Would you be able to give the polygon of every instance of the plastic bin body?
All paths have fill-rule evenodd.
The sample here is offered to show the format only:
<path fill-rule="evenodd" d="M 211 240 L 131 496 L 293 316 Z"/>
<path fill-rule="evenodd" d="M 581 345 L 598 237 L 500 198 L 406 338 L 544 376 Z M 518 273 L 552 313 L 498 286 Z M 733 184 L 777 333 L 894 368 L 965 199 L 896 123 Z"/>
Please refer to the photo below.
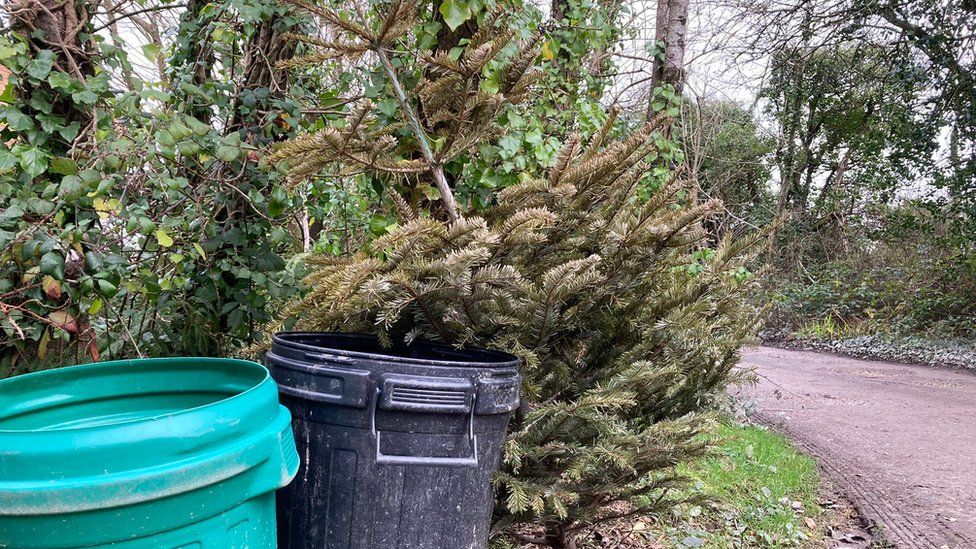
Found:
<path fill-rule="evenodd" d="M 275 384 L 262 365 L 240 360 L 197 358 L 165 358 L 99 363 L 34 373 L 0 381 L 0 547 L 24 549 L 51 549 L 88 547 L 179 549 L 274 548 L 275 544 L 274 491 L 289 482 L 299 468 L 287 409 L 279 404 Z"/>
<path fill-rule="evenodd" d="M 518 360 L 509 354 L 478 350 L 458 350 L 450 346 L 423 342 L 406 349 L 382 350 L 373 337 L 351 334 L 282 333 L 276 336 L 266 361 L 279 386 L 282 402 L 292 411 L 296 442 L 303 461 L 295 482 L 278 495 L 279 546 L 286 549 L 451 549 L 480 548 L 486 546 L 494 497 L 491 479 L 498 469 L 510 414 L 519 406 Z"/>

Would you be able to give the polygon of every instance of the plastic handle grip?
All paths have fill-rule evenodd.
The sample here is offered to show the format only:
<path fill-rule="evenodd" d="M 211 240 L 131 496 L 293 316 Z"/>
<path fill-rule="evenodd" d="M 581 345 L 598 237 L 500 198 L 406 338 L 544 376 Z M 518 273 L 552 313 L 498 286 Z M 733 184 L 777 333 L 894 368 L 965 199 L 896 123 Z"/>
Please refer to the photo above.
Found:
<path fill-rule="evenodd" d="M 468 438 L 471 451 L 470 456 L 462 457 L 447 457 L 404 455 L 389 455 L 381 452 L 381 437 L 382 433 L 376 429 L 376 415 L 381 391 L 378 387 L 374 394 L 370 422 L 375 444 L 375 460 L 377 464 L 398 465 L 412 465 L 442 467 L 476 467 L 478 463 L 477 437 L 474 433 L 475 403 L 476 396 L 472 393 L 468 423 Z"/>

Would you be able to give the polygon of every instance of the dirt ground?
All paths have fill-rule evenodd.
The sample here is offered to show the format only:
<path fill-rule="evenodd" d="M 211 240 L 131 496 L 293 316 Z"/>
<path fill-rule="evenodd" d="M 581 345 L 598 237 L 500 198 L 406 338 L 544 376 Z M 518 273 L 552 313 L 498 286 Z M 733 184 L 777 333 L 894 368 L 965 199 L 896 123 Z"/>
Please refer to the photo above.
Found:
<path fill-rule="evenodd" d="M 976 374 L 927 367 L 868 361 L 817 353 L 763 347 L 746 349 L 743 355 L 743 366 L 754 367 L 759 378 L 757 386 L 740 390 L 756 419 L 784 430 L 799 446 L 817 457 L 834 483 L 876 527 L 875 533 L 903 549 L 976 548 Z"/>

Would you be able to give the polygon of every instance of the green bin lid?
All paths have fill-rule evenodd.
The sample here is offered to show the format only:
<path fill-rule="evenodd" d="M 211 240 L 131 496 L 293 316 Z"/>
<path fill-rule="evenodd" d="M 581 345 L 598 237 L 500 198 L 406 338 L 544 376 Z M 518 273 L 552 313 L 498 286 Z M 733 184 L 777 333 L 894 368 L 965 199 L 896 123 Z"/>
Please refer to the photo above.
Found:
<path fill-rule="evenodd" d="M 251 361 L 211 358 L 162 358 L 106 362 L 56 369 L 0 380 L 0 516 L 60 514 L 129 505 L 162 498 L 215 484 L 260 467 L 266 468 L 245 498 L 286 485 L 297 471 L 298 459 L 291 434 L 289 412 L 279 404 L 276 386 L 264 367 Z"/>

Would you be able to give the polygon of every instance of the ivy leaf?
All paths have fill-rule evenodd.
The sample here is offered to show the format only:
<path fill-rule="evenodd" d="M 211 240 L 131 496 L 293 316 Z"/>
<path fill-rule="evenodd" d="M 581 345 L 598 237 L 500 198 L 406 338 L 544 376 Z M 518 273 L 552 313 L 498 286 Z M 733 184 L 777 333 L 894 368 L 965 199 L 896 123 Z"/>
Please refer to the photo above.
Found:
<path fill-rule="evenodd" d="M 283 213 L 287 203 L 273 199 L 268 203 L 268 212 L 269 216 L 273 217 L 277 217 Z"/>
<path fill-rule="evenodd" d="M 191 130 L 195 134 L 199 136 L 205 136 L 210 132 L 211 126 L 202 122 L 196 118 L 190 117 L 186 117 L 185 120 L 186 124 Z"/>
<path fill-rule="evenodd" d="M 18 164 L 18 160 L 16 156 L 12 154 L 8 151 L 0 148 L 0 172 L 4 172 L 10 170 Z"/>
<path fill-rule="evenodd" d="M 99 218 L 104 220 L 107 219 L 115 212 L 119 202 L 118 199 L 106 199 L 99 197 L 93 200 L 92 204 Z M 84 181 L 84 176 L 81 177 Z"/>
<path fill-rule="evenodd" d="M 81 178 L 75 175 L 69 175 L 62 178 L 58 191 L 59 196 L 69 199 L 74 199 L 79 197 L 83 188 L 83 183 Z"/>
<path fill-rule="evenodd" d="M 121 159 L 116 155 L 108 155 L 103 159 L 104 167 L 109 169 L 114 170 L 118 169 L 121 165 Z"/>
<path fill-rule="evenodd" d="M 15 102 L 16 98 L 14 91 L 15 90 L 14 85 L 8 82 L 8 83 L 0 94 L 0 102 L 7 103 L 9 104 Z"/>
<path fill-rule="evenodd" d="M 53 251 L 51 251 L 44 254 L 41 258 L 39 263 L 39 267 L 42 274 L 50 275 L 56 279 L 60 280 L 64 278 L 64 258 L 59 254 Z"/>
<path fill-rule="evenodd" d="M 157 241 L 161 247 L 168 248 L 174 245 L 174 240 L 164 229 L 160 229 L 155 232 L 155 236 Z"/>
<path fill-rule="evenodd" d="M 192 140 L 183 140 L 178 143 L 177 147 L 181 155 L 185 157 L 191 157 L 197 155 L 201 151 L 201 147 L 197 143 Z"/>
<path fill-rule="evenodd" d="M 7 108 L 4 114 L 9 128 L 10 130 L 19 132 L 31 130 L 34 126 L 33 122 L 30 117 L 21 112 L 19 109 L 13 108 Z"/>
<path fill-rule="evenodd" d="M 44 173 L 48 167 L 48 156 L 46 152 L 36 147 L 26 147 L 20 151 L 20 166 L 31 178 L 36 177 Z"/>
<path fill-rule="evenodd" d="M 277 187 L 272 193 L 271 199 L 268 205 L 269 214 L 273 217 L 281 215 L 289 204 L 288 194 L 283 187 Z"/>
<path fill-rule="evenodd" d="M 160 144 L 164 146 L 171 147 L 176 145 L 176 140 L 168 130 L 163 129 L 158 131 L 155 135 L 156 139 Z"/>
<path fill-rule="evenodd" d="M 95 93 L 90 90 L 85 89 L 79 92 L 73 93 L 71 97 L 76 102 L 83 104 L 89 105 L 93 105 L 98 101 L 98 97 Z"/>
<path fill-rule="evenodd" d="M 177 120 L 169 124 L 168 129 L 171 135 L 177 140 L 183 140 L 187 138 L 192 134 L 192 130 L 185 124 Z"/>
<path fill-rule="evenodd" d="M 70 125 L 59 128 L 58 132 L 61 137 L 67 141 L 73 141 L 78 134 L 80 127 L 79 122 L 75 121 L 70 124 Z"/>
<path fill-rule="evenodd" d="M 392 117 L 396 115 L 399 107 L 398 101 L 394 98 L 386 98 L 380 100 L 376 102 L 377 107 L 379 111 L 388 117 Z"/>
<path fill-rule="evenodd" d="M 78 165 L 73 159 L 65 157 L 56 157 L 50 161 L 50 172 L 61 175 L 74 175 L 78 173 Z"/>
<path fill-rule="evenodd" d="M 451 30 L 456 30 L 462 24 L 470 18 L 472 14 L 471 7 L 468 3 L 463 0 L 444 0 L 441 4 L 439 10 L 440 13 Z"/>
<path fill-rule="evenodd" d="M 196 95 L 204 98 L 208 98 L 207 92 L 201 88 L 188 82 L 180 83 L 181 90 L 189 94 Z"/>
<path fill-rule="evenodd" d="M 48 76 L 47 80 L 51 87 L 55 89 L 68 90 L 71 86 L 71 80 L 69 76 L 61 72 L 53 72 Z"/>
<path fill-rule="evenodd" d="M 97 285 L 100 293 L 108 297 L 113 297 L 118 290 L 116 286 L 109 281 L 104 279 L 99 278 L 97 281 Z"/>
<path fill-rule="evenodd" d="M 54 52 L 50 50 L 42 50 L 26 65 L 26 72 L 32 77 L 39 80 L 45 80 L 52 69 L 54 57 Z"/>
<path fill-rule="evenodd" d="M 0 48 L 0 60 L 5 60 L 10 58 L 18 54 L 18 50 L 13 47 L 8 45 L 2 45 Z"/>
<path fill-rule="evenodd" d="M 47 215 L 54 211 L 56 205 L 50 201 L 37 197 L 30 197 L 27 201 L 30 210 L 42 216 Z"/>
<path fill-rule="evenodd" d="M 543 59 L 547 60 L 551 60 L 555 58 L 555 53 L 552 47 L 552 40 L 548 40 L 543 43 L 541 52 Z"/>
<path fill-rule="evenodd" d="M 141 217 L 138 222 L 142 232 L 147 235 L 154 232 L 156 228 L 156 224 L 148 217 Z"/>
<path fill-rule="evenodd" d="M 240 154 L 240 134 L 235 132 L 223 138 L 215 153 L 218 158 L 225 162 L 231 162 L 237 159 Z"/>
<path fill-rule="evenodd" d="M 148 43 L 142 46 L 142 52 L 146 59 L 152 60 L 156 58 L 159 54 L 159 50 L 158 46 L 152 43 Z"/>
<path fill-rule="evenodd" d="M 14 236 L 14 233 L 1 229 L 0 230 L 0 248 L 5 247 Z"/>

